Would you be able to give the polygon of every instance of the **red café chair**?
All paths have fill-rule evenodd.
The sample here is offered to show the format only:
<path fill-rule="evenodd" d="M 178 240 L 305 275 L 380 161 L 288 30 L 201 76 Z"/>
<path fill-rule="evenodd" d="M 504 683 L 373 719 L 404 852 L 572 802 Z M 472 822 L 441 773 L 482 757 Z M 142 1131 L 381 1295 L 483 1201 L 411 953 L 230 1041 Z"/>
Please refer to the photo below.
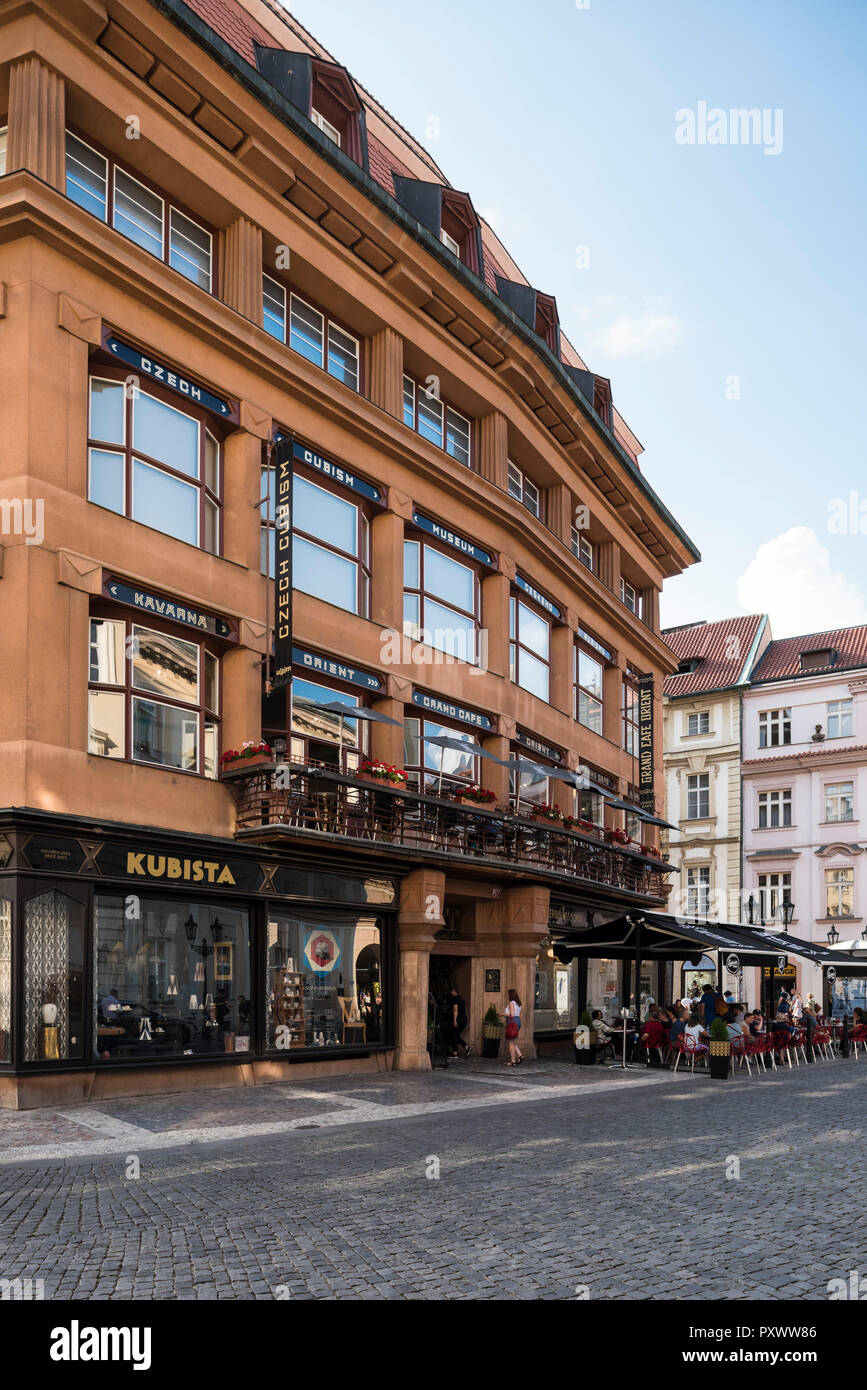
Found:
<path fill-rule="evenodd" d="M 819 1052 L 826 1061 L 834 1059 L 833 1048 L 830 1028 L 816 1027 L 813 1034 L 813 1043 L 814 1055 Z"/>
<path fill-rule="evenodd" d="M 784 1055 L 790 1069 L 792 1068 L 791 1055 L 791 1044 L 793 1036 L 781 1029 L 773 1029 L 770 1034 L 774 1056 L 781 1063 Z"/>
<path fill-rule="evenodd" d="M 867 1026 L 859 1025 L 850 1030 L 849 1040 L 854 1046 L 856 1061 L 858 1058 L 858 1046 L 859 1042 L 867 1049 Z"/>
<path fill-rule="evenodd" d="M 731 1056 L 734 1062 L 738 1064 L 742 1067 L 746 1064 L 750 1077 L 752 1074 L 751 1059 L 752 1051 L 747 1040 L 743 1035 L 736 1036 L 731 1039 Z"/>
<path fill-rule="evenodd" d="M 791 1049 L 795 1057 L 796 1064 L 800 1066 L 800 1059 L 803 1058 L 804 1064 L 807 1065 L 806 1048 L 806 1030 L 802 1028 L 795 1030 L 791 1037 L 790 1044 Z"/>
<path fill-rule="evenodd" d="M 650 1024 L 646 1025 L 639 1039 L 639 1046 L 644 1050 L 647 1067 L 651 1065 L 650 1058 L 651 1052 L 655 1050 L 659 1057 L 659 1066 L 665 1066 L 665 1055 L 668 1044 L 666 1030 L 657 1023 L 655 1028 Z"/>
<path fill-rule="evenodd" d="M 694 1073 L 696 1056 L 701 1060 L 706 1059 L 708 1052 L 706 1044 L 696 1042 L 689 1036 L 682 1034 L 674 1040 L 672 1047 L 676 1055 L 674 1067 L 674 1072 L 677 1072 L 679 1062 L 682 1056 L 690 1059 L 690 1071 Z"/>

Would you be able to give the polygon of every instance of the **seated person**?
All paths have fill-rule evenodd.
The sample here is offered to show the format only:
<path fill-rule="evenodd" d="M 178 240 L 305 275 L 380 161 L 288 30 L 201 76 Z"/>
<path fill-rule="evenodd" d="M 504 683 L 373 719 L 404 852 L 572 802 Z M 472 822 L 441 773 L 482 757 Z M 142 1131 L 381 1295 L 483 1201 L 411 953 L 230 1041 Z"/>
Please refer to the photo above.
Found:
<path fill-rule="evenodd" d="M 684 1030 L 684 1044 L 689 1049 L 701 1052 L 707 1050 L 706 1041 L 708 1035 L 697 1013 L 693 1013 Z"/>
<path fill-rule="evenodd" d="M 606 1023 L 603 1018 L 601 1010 L 597 1009 L 592 1011 L 591 1016 L 592 1027 L 596 1035 L 595 1041 L 597 1045 L 604 1045 L 610 1040 L 611 1036 L 616 1030 Z"/>
<path fill-rule="evenodd" d="M 642 1027 L 640 1035 L 642 1041 L 651 1047 L 663 1046 L 666 1039 L 666 1029 L 659 1015 L 659 1011 L 656 1006 L 652 1006 Z"/>
<path fill-rule="evenodd" d="M 670 1029 L 670 1040 L 673 1044 L 677 1038 L 682 1037 L 685 1031 L 688 1016 L 686 1010 L 681 1006 L 677 1006 L 673 1011 L 673 1019 Z"/>
<path fill-rule="evenodd" d="M 737 1012 L 732 1006 L 724 1017 L 727 1028 L 729 1040 L 742 1037 L 744 1031 L 742 1023 L 737 1021 Z"/>
<path fill-rule="evenodd" d="M 778 1013 L 776 1017 L 771 1023 L 771 1032 L 778 1034 L 784 1034 L 790 1038 L 795 1030 L 789 1020 L 787 1013 Z"/>
<path fill-rule="evenodd" d="M 754 1036 L 757 1036 L 765 1032 L 764 1020 L 761 1011 L 757 1009 L 747 1016 L 746 1020 L 750 1034 Z"/>
<path fill-rule="evenodd" d="M 863 1027 L 867 1026 L 867 1015 L 862 1007 L 856 1007 L 853 1012 L 854 1027 Z"/>

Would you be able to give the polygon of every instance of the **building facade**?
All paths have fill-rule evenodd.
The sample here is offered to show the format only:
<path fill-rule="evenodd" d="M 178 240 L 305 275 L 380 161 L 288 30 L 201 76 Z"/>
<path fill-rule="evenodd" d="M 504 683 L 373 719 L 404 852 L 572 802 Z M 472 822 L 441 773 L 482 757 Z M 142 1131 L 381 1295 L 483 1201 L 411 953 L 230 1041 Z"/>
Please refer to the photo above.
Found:
<path fill-rule="evenodd" d="M 613 406 L 610 382 L 590 371 L 560 330 L 555 298 L 527 284 L 505 249 L 425 152 L 295 22 L 263 0 L 33 0 L 0 9 L 5 55 L 0 84 L 0 351 L 7 406 L 0 484 L 0 602 L 7 674 L 0 690 L 0 1096 L 6 1105 L 189 1085 L 248 1084 L 287 1076 L 289 1067 L 427 1068 L 433 1003 L 454 982 L 469 1002 L 469 1039 L 480 1042 L 483 1012 L 516 987 L 525 1001 L 525 1035 L 570 1028 L 584 983 L 552 953 L 558 929 L 665 902 L 669 878 L 652 829 L 611 799 L 662 809 L 661 747 L 650 736 L 673 659 L 659 628 L 659 590 L 699 556 L 639 468 L 640 445 Z M 286 518 L 283 469 L 291 470 L 293 590 L 290 672 L 276 668 L 272 646 Z M 368 762 L 403 770 L 407 782 L 369 781 Z M 265 738 L 268 750 L 253 761 L 226 756 Z M 491 804 L 460 801 L 471 782 L 491 792 Z"/>
<path fill-rule="evenodd" d="M 755 666 L 744 699 L 743 813 L 744 825 L 744 893 L 756 924 L 780 923 L 782 902 L 793 903 L 792 933 L 804 939 L 824 943 L 861 941 L 867 903 L 867 859 L 865 855 L 867 799 L 867 628 L 859 627 L 770 642 Z M 822 976 L 819 968 L 793 956 L 783 977 L 795 981 L 803 994 L 822 999 Z M 841 971 L 834 985 L 834 1006 L 841 1013 L 863 1004 L 864 980 L 844 978 Z M 770 999 L 780 982 L 768 978 L 752 982 L 756 998 Z"/>
<path fill-rule="evenodd" d="M 670 909 L 688 917 L 705 917 L 722 922 L 740 921 L 742 851 L 741 794 L 742 710 L 751 670 L 770 642 L 770 630 L 767 615 L 751 615 L 711 623 L 703 622 L 664 631 L 663 635 L 678 659 L 678 670 L 664 681 L 663 736 L 666 795 L 666 818 L 674 828 L 665 833 L 671 861 L 681 872 L 670 901 Z M 709 957 L 699 966 L 686 966 L 682 980 L 674 982 L 676 992 L 717 980 L 717 961 Z"/>

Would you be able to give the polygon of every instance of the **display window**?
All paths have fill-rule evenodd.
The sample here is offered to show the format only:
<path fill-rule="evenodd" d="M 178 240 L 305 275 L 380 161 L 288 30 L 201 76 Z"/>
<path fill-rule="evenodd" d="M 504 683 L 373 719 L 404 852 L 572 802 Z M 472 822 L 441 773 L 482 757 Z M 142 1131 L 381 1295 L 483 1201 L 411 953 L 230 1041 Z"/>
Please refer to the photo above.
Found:
<path fill-rule="evenodd" d="M 470 731 L 459 725 L 440 723 L 411 716 L 404 719 L 404 762 L 408 785 L 429 795 L 437 795 L 440 790 L 448 795 L 462 784 L 478 782 L 480 758 L 468 748 L 466 752 L 460 749 L 443 748 L 427 741 L 435 737 L 446 736 L 470 745 L 476 741 L 477 731 Z"/>
<path fill-rule="evenodd" d="M 439 547 L 416 540 L 407 540 L 404 544 L 404 633 L 411 638 L 473 665 L 478 663 L 478 630 L 480 618 L 480 584 L 474 568 L 458 560 Z"/>
<path fill-rule="evenodd" d="M 246 910 L 221 902 L 207 902 L 133 894 L 97 892 L 94 898 L 94 999 L 93 1040 L 94 1056 L 103 1062 L 162 1057 L 189 1057 L 250 1050 L 251 1007 L 249 918 Z"/>
<path fill-rule="evenodd" d="M 279 1052 L 292 1049 L 355 1048 L 386 1042 L 386 1032 L 381 930 L 377 916 L 363 914 L 350 919 L 340 914 L 305 909 L 296 913 L 270 912 L 265 939 L 266 1011 L 266 1046 Z"/>

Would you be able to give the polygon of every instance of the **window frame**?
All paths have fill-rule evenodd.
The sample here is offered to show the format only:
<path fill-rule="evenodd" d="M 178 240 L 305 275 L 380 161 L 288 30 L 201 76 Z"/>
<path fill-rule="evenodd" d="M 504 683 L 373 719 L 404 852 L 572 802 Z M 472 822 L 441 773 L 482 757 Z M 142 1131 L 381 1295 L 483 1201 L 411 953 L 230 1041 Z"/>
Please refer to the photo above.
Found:
<path fill-rule="evenodd" d="M 571 526 L 571 545 L 572 553 L 589 572 L 595 574 L 595 548 L 593 542 L 586 536 L 585 532 L 574 526 Z"/>
<path fill-rule="evenodd" d="M 511 459 L 507 459 L 507 492 L 510 497 L 517 501 L 533 516 L 540 521 L 544 521 L 543 508 L 544 490 L 518 465 Z M 528 489 L 532 489 L 535 496 L 535 509 L 528 499 Z M 515 476 L 513 489 L 513 473 Z"/>
<path fill-rule="evenodd" d="M 552 641 L 552 623 L 550 618 L 521 591 L 516 591 L 510 595 L 510 622 L 509 627 L 510 681 L 526 693 L 546 704 L 550 704 L 551 689 Z M 521 607 L 544 623 L 548 632 L 547 658 L 543 657 L 531 647 L 521 641 L 519 636 Z M 546 668 L 547 674 L 547 692 L 545 696 L 541 696 L 521 682 L 520 677 L 521 652 L 526 652 L 528 656 Z"/>
<path fill-rule="evenodd" d="M 787 901 L 791 901 L 792 875 L 790 871 L 771 871 L 757 875 L 756 889 L 759 899 L 760 921 L 771 921 L 775 920 L 781 906 Z"/>
<path fill-rule="evenodd" d="M 478 567 L 471 562 L 458 558 L 448 548 L 434 543 L 422 533 L 411 532 L 404 535 L 403 552 L 404 561 L 403 580 L 404 614 L 402 624 L 403 634 L 412 640 L 422 642 L 423 638 L 408 630 L 410 622 L 406 616 L 406 597 L 417 597 L 419 612 L 418 632 L 433 631 L 425 621 L 425 608 L 427 599 L 461 617 L 471 619 L 473 626 L 473 658 L 451 656 L 455 660 L 464 660 L 470 665 L 477 666 L 479 659 L 479 633 L 481 626 L 481 579 Z M 472 579 L 474 610 L 465 609 L 425 587 L 426 551 L 431 551 L 470 574 Z M 418 587 L 408 584 L 406 576 L 406 561 L 407 549 L 411 546 L 417 547 Z M 448 656 L 452 654 L 430 642 L 425 642 L 427 646 Z"/>
<path fill-rule="evenodd" d="M 771 829 L 790 828 L 792 824 L 792 788 L 786 788 L 762 790 L 757 793 L 758 829 Z M 773 822 L 776 814 L 776 823 Z"/>
<path fill-rule="evenodd" d="M 552 779 L 550 775 L 545 778 L 545 785 L 544 803 L 537 802 L 530 798 L 521 795 L 520 779 L 528 775 L 518 769 L 509 769 L 509 803 L 515 815 L 523 816 L 522 807 L 527 807 L 530 813 L 533 807 L 541 804 L 553 804 L 555 795 L 552 791 Z M 518 745 L 513 745 L 510 750 L 510 758 L 517 758 L 531 765 L 555 768 L 559 766 L 541 755 L 533 756 L 528 750 Z M 562 789 L 566 784 L 560 782 Z"/>
<path fill-rule="evenodd" d="M 422 438 L 438 447 L 452 460 L 471 471 L 475 468 L 473 432 L 473 421 L 441 395 L 431 395 L 419 381 L 408 373 L 403 372 L 403 394 L 402 417 L 404 425 Z M 427 404 L 434 400 L 439 407 L 440 421 L 440 438 L 439 442 L 419 429 L 420 399 L 423 395 Z M 449 433 L 448 428 L 450 415 L 465 426 L 467 459 L 447 448 Z M 408 405 L 412 420 L 408 419 Z"/>
<path fill-rule="evenodd" d="M 64 195 L 73 203 L 116 232 L 126 240 L 174 271 L 191 284 L 214 297 L 219 297 L 218 251 L 219 241 L 217 229 L 193 213 L 189 207 L 121 161 L 116 160 L 112 154 L 98 143 L 81 135 L 70 125 L 65 130 L 64 153 Z M 157 256 L 118 228 L 115 221 L 116 209 L 116 184 L 118 172 L 158 199 L 162 206 L 161 233 L 161 254 Z M 69 153 L 69 136 L 103 162 L 105 169 L 105 214 L 101 217 L 67 192 L 67 164 Z M 205 286 L 172 263 L 172 215 L 174 211 L 205 234 L 209 238 L 208 271 L 209 284 Z"/>
<path fill-rule="evenodd" d="M 639 755 L 639 699 L 637 679 L 628 672 L 624 672 L 621 684 L 621 746 L 628 755 L 634 758 Z M 627 700 L 627 693 L 631 698 Z"/>
<path fill-rule="evenodd" d="M 583 727 L 601 737 L 604 736 L 604 686 L 605 666 L 599 654 L 586 647 L 580 640 L 576 639 L 573 644 L 573 719 Z M 581 657 L 594 663 L 599 669 L 601 677 L 601 695 L 595 695 L 590 688 L 581 683 Z M 595 728 L 580 717 L 582 693 L 591 704 L 599 706 L 599 729 Z"/>
<path fill-rule="evenodd" d="M 224 681 L 222 663 L 224 648 L 213 635 L 180 628 L 149 613 L 128 612 L 104 602 L 95 602 L 90 608 L 87 631 L 88 653 L 88 756 L 104 758 L 110 762 L 124 762 L 198 777 L 210 781 L 219 778 L 224 695 Z M 133 640 L 136 628 L 184 640 L 198 649 L 197 666 L 198 698 L 196 704 L 144 689 L 134 683 Z M 177 709 L 197 720 L 196 769 L 134 757 L 134 704 L 137 700 Z M 90 750 L 90 696 L 91 692 L 123 695 L 124 704 L 124 746 L 122 756 L 115 757 Z M 91 679 L 92 622 L 112 622 L 123 625 L 123 683 L 116 683 Z M 216 665 L 216 710 L 207 705 L 206 655 L 213 658 Z M 206 772 L 206 741 L 208 726 L 215 727 L 213 776 Z"/>
<path fill-rule="evenodd" d="M 711 895 L 711 868 L 709 864 L 702 865 L 688 864 L 686 868 L 686 916 L 691 917 L 708 917 L 710 913 Z"/>
<path fill-rule="evenodd" d="M 846 738 L 854 736 L 854 699 L 850 697 L 845 697 L 840 699 L 826 702 L 826 737 L 831 738 Z M 831 723 L 832 719 L 836 721 L 840 727 L 836 733 L 831 733 Z M 843 729 L 842 724 L 848 720 L 848 729 Z"/>
<path fill-rule="evenodd" d="M 841 824 L 854 822 L 856 818 L 854 811 L 854 789 L 855 785 L 854 780 L 846 782 L 826 783 L 822 786 L 825 802 L 825 823 Z M 832 802 L 836 802 L 838 810 L 848 800 L 849 815 L 838 814 L 834 815 L 829 813 L 829 807 Z M 848 787 L 848 791 L 843 790 Z"/>
<path fill-rule="evenodd" d="M 759 748 L 791 746 L 791 717 L 792 707 L 781 707 L 759 711 Z"/>
<path fill-rule="evenodd" d="M 430 716 L 430 712 L 413 707 L 411 713 L 405 713 L 403 722 L 404 730 L 404 769 L 407 774 L 407 786 L 423 795 L 437 796 L 436 788 L 439 781 L 439 769 L 429 769 L 424 762 L 426 726 L 443 731 L 449 735 L 465 737 L 475 742 L 481 731 L 469 729 L 458 722 Z M 470 753 L 472 768 L 470 777 L 463 777 L 443 771 L 442 788 L 476 784 L 481 786 L 479 765 L 481 760 L 477 754 Z M 418 744 L 421 764 L 410 763 L 406 756 L 406 744 L 407 728 L 411 723 L 418 726 Z M 450 750 L 439 748 L 440 759 Z M 430 780 L 434 787 L 429 791 L 426 783 Z"/>
<path fill-rule="evenodd" d="M 710 714 L 708 710 L 691 712 L 687 714 L 687 725 L 685 737 L 696 737 L 710 734 Z M 697 722 L 698 727 L 694 729 L 691 726 L 693 719 Z"/>
<path fill-rule="evenodd" d="M 87 477 L 86 500 L 91 504 L 143 526 L 182 544 L 191 545 L 205 554 L 222 557 L 224 536 L 223 495 L 225 465 L 224 456 L 225 434 L 207 409 L 183 398 L 183 404 L 167 389 L 149 378 L 133 392 L 126 391 L 126 373 L 113 365 L 105 366 L 95 359 L 90 365 L 87 380 Z M 182 416 L 196 421 L 199 431 L 199 471 L 198 478 L 134 447 L 134 405 L 139 396 L 147 396 L 172 409 Z M 159 529 L 134 517 L 134 464 L 136 460 L 175 480 L 195 488 L 198 494 L 197 515 L 197 540 L 193 542 Z M 92 396 L 91 385 L 92 381 L 108 381 L 120 386 L 124 393 L 124 439 L 122 443 L 101 440 L 92 434 Z M 91 498 L 92 451 L 123 455 L 124 511 L 118 512 Z M 217 488 L 212 490 L 207 481 L 208 459 L 208 435 L 215 441 L 217 448 Z M 216 546 L 210 551 L 202 541 L 207 534 L 207 509 L 210 502 L 215 508 Z"/>
<path fill-rule="evenodd" d="M 268 335 L 289 348 L 298 355 L 359 395 L 363 394 L 363 338 L 348 329 L 345 324 L 334 318 L 323 308 L 268 272 L 262 271 L 262 327 Z M 293 300 L 321 319 L 321 361 L 316 361 L 292 343 Z M 336 332 L 341 334 L 355 345 L 355 386 L 339 374 L 331 369 L 333 336 Z M 282 333 L 276 333 L 268 325 L 266 290 L 270 286 L 277 290 L 282 298 Z M 272 311 L 270 316 L 274 322 L 278 322 L 278 316 Z"/>
<path fill-rule="evenodd" d="M 687 800 L 686 815 L 685 819 L 690 821 L 697 820 L 707 820 L 711 818 L 710 805 L 710 773 L 702 773 L 688 774 L 686 780 Z M 696 808 L 695 813 L 691 812 L 692 797 L 696 798 L 695 804 Z M 690 782 L 695 782 L 696 786 L 690 788 Z M 707 808 L 703 811 L 703 806 Z"/>
<path fill-rule="evenodd" d="M 854 893 L 855 883 L 855 872 L 853 866 L 835 866 L 824 870 L 825 904 L 825 919 L 852 920 L 856 914 Z M 844 912 L 840 909 L 848 888 L 850 900 L 850 911 Z M 836 898 L 836 904 L 832 907 L 832 893 Z"/>
<path fill-rule="evenodd" d="M 7 170 L 8 154 L 8 124 L 0 126 L 0 177 L 4 176 Z"/>
<path fill-rule="evenodd" d="M 631 582 L 626 580 L 622 574 L 620 577 L 620 599 L 622 604 L 636 617 L 640 617 L 640 599 L 639 592 Z M 631 594 L 632 602 L 629 601 L 628 594 Z"/>

